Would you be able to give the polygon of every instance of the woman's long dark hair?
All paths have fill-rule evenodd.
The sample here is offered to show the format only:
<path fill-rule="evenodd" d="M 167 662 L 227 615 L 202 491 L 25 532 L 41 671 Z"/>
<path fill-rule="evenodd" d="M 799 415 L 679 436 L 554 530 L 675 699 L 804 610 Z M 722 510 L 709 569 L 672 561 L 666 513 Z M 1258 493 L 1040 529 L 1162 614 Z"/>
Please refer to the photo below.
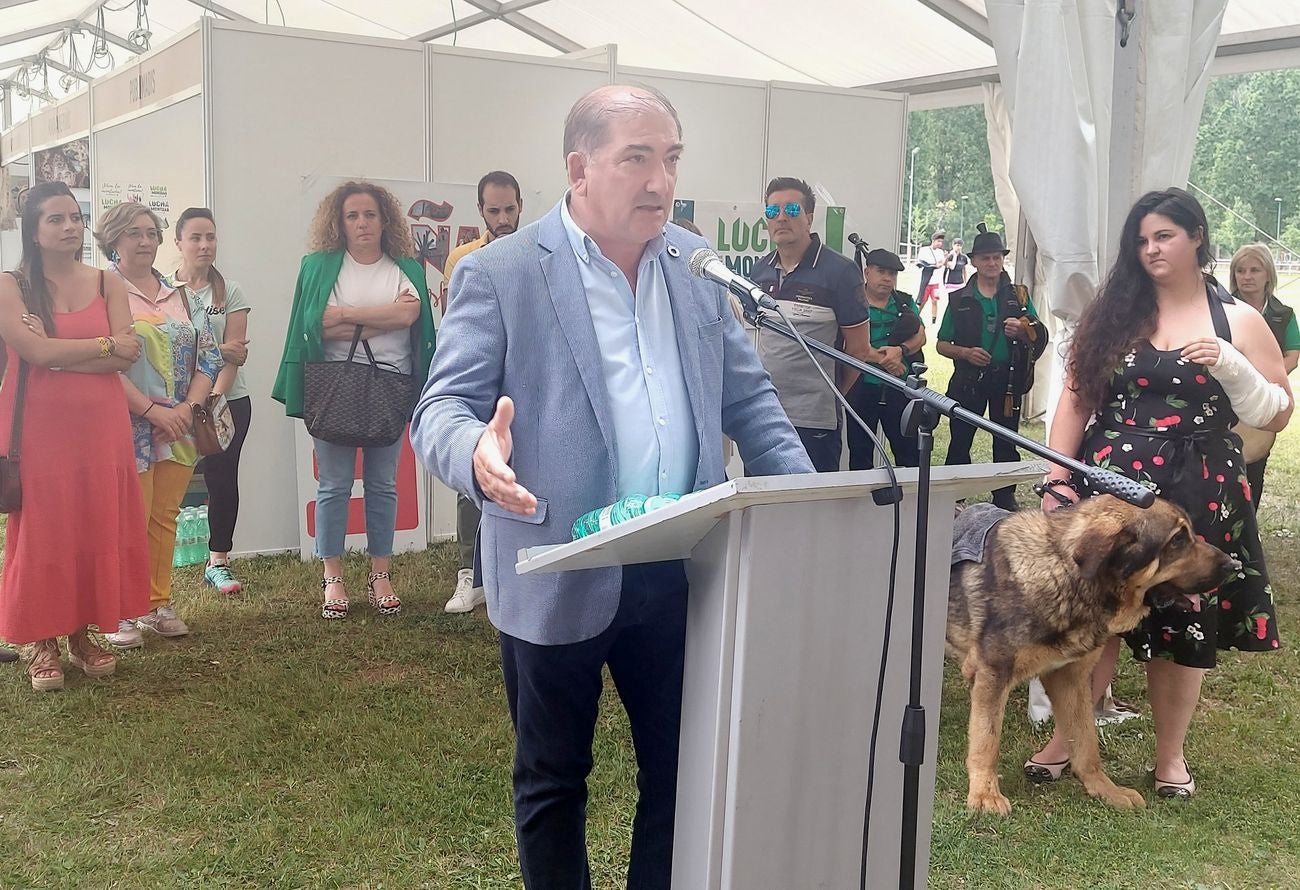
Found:
<path fill-rule="evenodd" d="M 64 196 L 75 199 L 69 187 L 61 182 L 48 182 L 38 184 L 27 191 L 21 217 L 22 250 L 19 265 L 29 284 L 24 298 L 27 310 L 40 318 L 48 335 L 53 336 L 55 331 L 52 300 L 44 272 L 42 251 L 37 242 L 44 204 L 53 197 Z"/>
<path fill-rule="evenodd" d="M 1154 332 L 1157 309 L 1154 286 L 1140 259 L 1138 242 L 1142 220 L 1153 213 L 1166 216 L 1192 237 L 1202 238 L 1197 253 L 1198 266 L 1205 271 L 1212 262 L 1205 211 L 1197 200 L 1182 188 L 1148 192 L 1138 200 L 1128 214 L 1120 234 L 1118 255 L 1097 296 L 1084 312 L 1073 340 L 1067 366 L 1079 404 L 1089 415 L 1099 409 L 1105 400 L 1113 373 L 1131 348 Z"/>
<path fill-rule="evenodd" d="M 175 238 L 178 243 L 182 240 L 185 225 L 188 221 L 198 218 L 206 219 L 216 227 L 214 215 L 210 209 L 202 207 L 189 207 L 182 212 L 176 223 Z M 209 276 L 211 280 L 213 291 L 213 304 L 214 310 L 224 308 L 227 289 L 225 279 L 213 264 L 210 268 Z"/>

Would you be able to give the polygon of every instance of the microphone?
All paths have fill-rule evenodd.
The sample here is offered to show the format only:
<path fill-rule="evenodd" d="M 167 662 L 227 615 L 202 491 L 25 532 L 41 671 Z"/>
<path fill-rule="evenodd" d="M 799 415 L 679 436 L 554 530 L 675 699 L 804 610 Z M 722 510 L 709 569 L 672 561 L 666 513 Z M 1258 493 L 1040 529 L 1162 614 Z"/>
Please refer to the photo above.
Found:
<path fill-rule="evenodd" d="M 739 297 L 756 303 L 759 307 L 773 311 L 778 311 L 775 302 L 756 284 L 730 270 L 716 252 L 705 246 L 693 251 L 688 260 L 688 269 L 694 276 L 721 284 Z"/>

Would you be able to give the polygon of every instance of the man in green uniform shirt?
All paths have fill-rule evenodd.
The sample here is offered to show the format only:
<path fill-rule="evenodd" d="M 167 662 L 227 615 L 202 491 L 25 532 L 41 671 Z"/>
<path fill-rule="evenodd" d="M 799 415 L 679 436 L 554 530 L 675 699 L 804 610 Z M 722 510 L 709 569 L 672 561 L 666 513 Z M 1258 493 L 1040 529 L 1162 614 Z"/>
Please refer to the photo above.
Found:
<path fill-rule="evenodd" d="M 897 255 L 883 248 L 868 251 L 865 260 L 864 278 L 871 346 L 883 354 L 886 361 L 876 365 L 900 378 L 910 371 L 912 364 L 920 361 L 926 336 L 917 307 L 911 296 L 896 289 L 898 273 L 905 267 Z M 919 463 L 919 452 L 915 437 L 904 435 L 900 427 L 901 415 L 908 401 L 905 395 L 862 376 L 854 384 L 847 396 L 850 405 L 871 428 L 881 427 L 890 445 L 895 465 L 913 467 Z M 850 470 L 870 469 L 875 466 L 875 447 L 865 432 L 855 423 L 849 423 L 847 430 Z"/>
<path fill-rule="evenodd" d="M 952 359 L 955 366 L 947 394 L 963 407 L 1016 432 L 1020 419 L 1020 397 L 1032 382 L 1032 361 L 1042 354 L 1048 342 L 1047 330 L 1038 319 L 1026 288 L 1014 286 L 1004 269 L 1004 257 L 1009 253 L 998 234 L 985 231 L 982 223 L 969 257 L 977 272 L 964 287 L 951 294 L 939 331 L 937 348 L 940 354 Z M 970 450 L 976 428 L 956 419 L 950 423 L 951 438 L 945 464 L 970 464 Z M 1013 462 L 1021 456 L 1010 442 L 994 437 L 993 456 L 994 462 Z M 1003 509 L 1016 510 L 1014 485 L 994 490 L 993 502 Z"/>

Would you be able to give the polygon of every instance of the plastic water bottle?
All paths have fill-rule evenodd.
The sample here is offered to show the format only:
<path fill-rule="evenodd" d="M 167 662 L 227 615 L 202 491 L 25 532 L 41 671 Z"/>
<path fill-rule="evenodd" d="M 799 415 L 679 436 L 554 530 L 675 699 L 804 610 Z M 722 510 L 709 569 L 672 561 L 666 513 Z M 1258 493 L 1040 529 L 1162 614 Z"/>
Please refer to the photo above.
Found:
<path fill-rule="evenodd" d="M 672 494 L 649 496 L 635 494 L 626 496 L 613 504 L 587 513 L 577 519 L 572 528 L 572 539 L 577 540 L 667 505 L 679 499 L 682 495 Z"/>
<path fill-rule="evenodd" d="M 176 534 L 176 541 L 173 559 L 173 567 L 179 567 L 187 565 L 190 521 L 189 508 L 182 508 L 178 516 Z"/>
<path fill-rule="evenodd" d="M 210 537 L 210 528 L 208 518 L 208 506 L 204 504 L 196 508 L 193 564 L 205 563 L 207 561 L 208 551 L 207 545 Z"/>

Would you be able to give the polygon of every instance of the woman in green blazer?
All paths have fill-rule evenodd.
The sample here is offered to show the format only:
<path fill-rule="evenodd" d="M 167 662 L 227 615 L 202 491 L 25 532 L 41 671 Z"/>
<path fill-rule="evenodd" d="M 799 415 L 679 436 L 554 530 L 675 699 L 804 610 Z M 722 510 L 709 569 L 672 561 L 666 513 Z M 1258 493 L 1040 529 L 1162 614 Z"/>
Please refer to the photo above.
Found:
<path fill-rule="evenodd" d="M 311 253 L 302 259 L 281 365 L 272 393 L 291 417 L 302 417 L 304 365 L 308 362 L 347 361 L 351 340 L 359 327 L 376 359 L 424 379 L 433 355 L 436 337 L 424 269 L 414 257 L 414 243 L 397 199 L 384 188 L 365 182 L 348 181 L 334 190 L 318 207 L 310 235 Z M 342 576 L 342 560 L 358 448 L 313 438 L 319 478 L 316 506 L 316 553 L 323 561 L 323 619 L 340 619 L 348 616 L 348 599 Z M 391 445 L 362 448 L 365 521 L 371 567 L 367 585 L 368 602 L 383 615 L 399 614 L 402 605 L 391 584 L 390 563 L 397 511 L 396 470 L 404 435 Z M 353 361 L 369 361 L 359 353 Z"/>

